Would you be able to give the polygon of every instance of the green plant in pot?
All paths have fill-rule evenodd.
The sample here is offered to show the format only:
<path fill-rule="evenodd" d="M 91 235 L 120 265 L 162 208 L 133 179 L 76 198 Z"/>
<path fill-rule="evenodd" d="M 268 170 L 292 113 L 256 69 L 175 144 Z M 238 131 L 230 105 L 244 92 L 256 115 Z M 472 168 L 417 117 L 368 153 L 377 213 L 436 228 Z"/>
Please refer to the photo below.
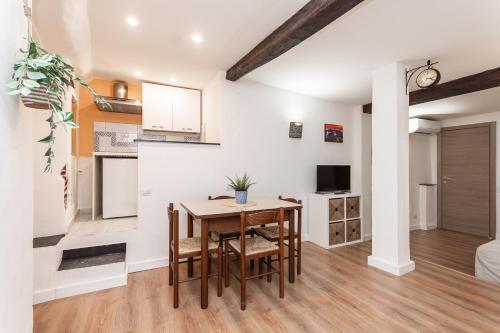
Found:
<path fill-rule="evenodd" d="M 248 188 L 255 184 L 247 174 L 246 171 L 242 178 L 236 175 L 234 179 L 226 176 L 229 181 L 228 186 L 234 190 L 237 204 L 247 204 Z"/>
<path fill-rule="evenodd" d="M 74 81 L 76 81 L 93 95 L 97 103 L 109 108 L 109 104 L 96 94 L 96 93 L 86 82 L 76 75 L 73 67 L 64 61 L 62 57 L 58 54 L 50 53 L 42 48 L 36 41 L 29 39 L 27 50 L 20 50 L 23 56 L 23 58 L 14 64 L 13 69 L 12 80 L 6 84 L 10 90 L 9 95 L 20 95 L 22 101 L 25 106 L 38 109 L 47 109 L 51 111 L 47 121 L 49 125 L 49 134 L 38 142 L 47 144 L 48 148 L 44 154 L 47 159 L 44 172 L 51 172 L 52 161 L 55 157 L 53 149 L 53 145 L 55 140 L 55 131 L 58 125 L 62 125 L 66 128 L 78 128 L 74 121 L 74 116 L 72 112 L 64 110 L 65 97 L 69 88 L 74 86 Z"/>

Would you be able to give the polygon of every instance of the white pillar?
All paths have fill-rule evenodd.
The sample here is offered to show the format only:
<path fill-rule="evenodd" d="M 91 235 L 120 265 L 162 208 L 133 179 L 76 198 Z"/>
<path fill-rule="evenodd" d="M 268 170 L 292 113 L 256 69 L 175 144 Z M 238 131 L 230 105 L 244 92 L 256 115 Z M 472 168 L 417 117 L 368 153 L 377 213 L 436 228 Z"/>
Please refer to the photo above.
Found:
<path fill-rule="evenodd" d="M 396 275 L 402 275 L 414 270 L 415 264 L 410 260 L 409 239 L 409 135 L 408 131 L 409 121 L 409 99 L 406 93 L 405 74 L 406 67 L 402 64 L 395 63 L 379 69 L 373 73 L 372 122 L 372 254 L 368 259 L 369 265 Z"/>

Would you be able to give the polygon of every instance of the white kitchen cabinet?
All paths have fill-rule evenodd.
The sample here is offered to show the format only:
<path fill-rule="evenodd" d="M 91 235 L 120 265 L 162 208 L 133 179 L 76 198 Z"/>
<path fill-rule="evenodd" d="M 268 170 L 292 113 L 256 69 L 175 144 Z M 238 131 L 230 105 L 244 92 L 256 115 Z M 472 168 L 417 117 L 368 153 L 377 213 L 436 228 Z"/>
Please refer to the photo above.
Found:
<path fill-rule="evenodd" d="M 155 84 L 143 83 L 142 86 L 142 98 L 143 116 L 142 114 L 143 129 L 150 130 L 160 130 L 167 131 L 172 129 L 172 118 L 173 114 L 172 109 L 172 93 L 169 87 Z"/>
<path fill-rule="evenodd" d="M 173 131 L 182 132 L 200 132 L 200 108 L 201 92 L 198 90 L 172 87 L 173 105 Z"/>
<path fill-rule="evenodd" d="M 148 130 L 164 131 L 187 132 L 200 132 L 201 98 L 201 92 L 198 90 L 175 87 L 149 83 L 143 83 L 142 88 L 143 129 Z"/>

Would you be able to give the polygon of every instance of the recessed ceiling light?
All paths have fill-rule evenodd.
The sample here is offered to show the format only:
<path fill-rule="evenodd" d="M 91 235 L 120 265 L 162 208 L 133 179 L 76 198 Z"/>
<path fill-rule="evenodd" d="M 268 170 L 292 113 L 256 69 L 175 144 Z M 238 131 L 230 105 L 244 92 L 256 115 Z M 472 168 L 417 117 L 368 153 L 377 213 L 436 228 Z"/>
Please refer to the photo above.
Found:
<path fill-rule="evenodd" d="M 133 26 L 137 26 L 139 24 L 139 20 L 138 22 L 137 18 L 129 16 L 129 17 L 126 18 L 126 22 L 130 25 Z"/>
<path fill-rule="evenodd" d="M 176 83 L 177 81 L 178 80 L 174 77 L 172 77 L 168 80 L 172 83 Z"/>
<path fill-rule="evenodd" d="M 203 42 L 203 36 L 199 34 L 196 33 L 192 35 L 192 39 L 195 43 L 199 44 Z"/>
<path fill-rule="evenodd" d="M 138 77 L 142 75 L 143 74 L 139 71 L 135 71 L 134 74 L 137 78 Z"/>

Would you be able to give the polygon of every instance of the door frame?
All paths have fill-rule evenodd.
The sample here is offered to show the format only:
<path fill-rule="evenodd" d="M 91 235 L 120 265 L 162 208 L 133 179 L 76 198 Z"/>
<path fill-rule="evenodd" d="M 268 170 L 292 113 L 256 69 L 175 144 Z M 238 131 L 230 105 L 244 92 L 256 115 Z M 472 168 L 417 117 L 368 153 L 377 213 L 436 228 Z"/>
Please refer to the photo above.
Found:
<path fill-rule="evenodd" d="M 489 143 L 490 147 L 490 177 L 489 192 L 490 204 L 489 225 L 490 223 L 489 232 L 489 239 L 495 239 L 496 235 L 496 122 L 486 122 L 482 123 L 445 127 L 441 128 L 441 130 L 438 134 L 437 139 L 437 227 L 442 229 L 442 164 L 441 166 L 442 158 L 442 132 L 465 129 L 485 127 L 489 128 L 490 135 L 490 139 Z"/>

